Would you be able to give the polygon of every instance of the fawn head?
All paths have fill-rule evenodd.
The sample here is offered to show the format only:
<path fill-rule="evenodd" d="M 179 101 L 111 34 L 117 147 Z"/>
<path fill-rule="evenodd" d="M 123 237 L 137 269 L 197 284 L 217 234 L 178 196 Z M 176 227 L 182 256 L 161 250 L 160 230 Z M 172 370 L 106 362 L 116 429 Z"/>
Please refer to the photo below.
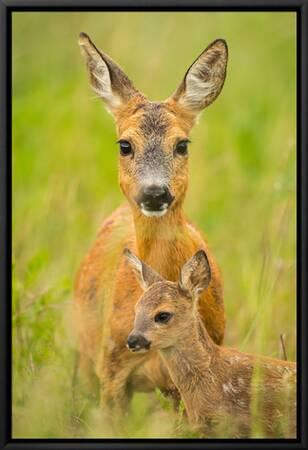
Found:
<path fill-rule="evenodd" d="M 189 133 L 199 113 L 216 99 L 222 89 L 225 79 L 228 53 L 225 41 L 219 39 L 210 44 L 193 63 L 188 70 L 176 91 L 166 101 L 158 102 L 149 101 L 144 95 L 137 90 L 123 71 L 110 57 L 98 50 L 94 44 L 86 34 L 80 33 L 79 43 L 86 57 L 91 86 L 99 97 L 103 100 L 115 119 L 119 139 L 120 155 L 120 172 L 119 176 L 121 189 L 135 211 L 140 212 L 148 217 L 159 217 L 165 215 L 169 209 L 175 208 L 182 203 L 187 189 L 188 179 L 188 153 Z"/>
<path fill-rule="evenodd" d="M 144 352 L 152 348 L 157 350 L 174 346 L 179 338 L 190 331 L 197 314 L 198 297 L 209 285 L 211 278 L 211 271 L 208 259 L 204 251 L 200 250 L 188 261 L 184 265 L 181 270 L 180 280 L 176 283 L 164 280 L 161 276 L 126 248 L 124 252 L 135 273 L 140 285 L 146 291 L 135 305 L 135 318 L 134 327 L 127 339 L 127 347 L 133 352 Z"/>

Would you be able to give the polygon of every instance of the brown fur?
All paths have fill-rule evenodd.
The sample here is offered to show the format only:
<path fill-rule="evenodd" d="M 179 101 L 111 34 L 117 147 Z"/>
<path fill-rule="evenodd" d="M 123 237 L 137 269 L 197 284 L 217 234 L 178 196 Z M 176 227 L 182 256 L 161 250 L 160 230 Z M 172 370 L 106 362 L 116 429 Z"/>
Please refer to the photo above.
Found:
<path fill-rule="evenodd" d="M 209 275 L 209 264 L 201 277 L 200 263 L 193 266 L 194 256 L 183 269 L 180 284 L 162 280 L 157 282 L 146 273 L 147 280 L 142 284 L 148 289 L 137 303 L 135 308 L 136 314 L 134 328 L 130 335 L 142 335 L 151 345 L 149 354 L 158 352 L 167 366 L 169 373 L 183 400 L 190 424 L 200 432 L 209 437 L 219 433 L 219 426 L 223 422 L 228 424 L 227 432 L 233 437 L 250 437 L 253 426 L 258 424 L 260 436 L 289 438 L 296 436 L 296 367 L 295 363 L 240 352 L 234 349 L 217 346 L 208 334 L 196 306 L 198 302 L 198 292 L 207 287 Z M 159 312 L 168 312 L 173 314 L 168 323 L 160 324 L 153 319 Z M 226 428 L 221 427 L 220 432 L 226 433 Z M 188 272 L 189 266 L 193 271 Z M 194 292 L 196 287 L 201 289 Z"/>
<path fill-rule="evenodd" d="M 142 292 L 130 268 L 122 254 L 124 246 L 128 246 L 166 278 L 177 280 L 183 262 L 199 248 L 204 248 L 209 255 L 213 275 L 211 285 L 200 301 L 200 313 L 213 339 L 219 344 L 223 341 L 225 323 L 221 275 L 204 239 L 183 214 L 182 205 L 188 185 L 188 156 L 174 157 L 174 147 L 179 140 L 187 138 L 196 118 L 197 111 L 181 105 L 178 99 L 172 97 L 164 102 L 151 102 L 135 89 L 124 73 L 109 57 L 98 51 L 87 36 L 81 35 L 80 43 L 86 56 L 92 87 L 100 94 L 115 118 L 119 138 L 130 142 L 134 151 L 134 157 L 120 156 L 119 169 L 120 186 L 129 203 L 115 211 L 104 223 L 92 248 L 82 264 L 76 281 L 75 296 L 75 319 L 80 351 L 93 365 L 102 387 L 101 397 L 102 403 L 121 410 L 126 408 L 127 402 L 133 390 L 151 390 L 158 386 L 165 392 L 176 392 L 164 365 L 157 354 L 142 356 L 129 354 L 126 348 L 126 338 L 132 326 L 134 317 L 134 305 Z M 163 171 L 174 199 L 167 213 L 162 217 L 145 217 L 134 199 L 149 169 Z"/>

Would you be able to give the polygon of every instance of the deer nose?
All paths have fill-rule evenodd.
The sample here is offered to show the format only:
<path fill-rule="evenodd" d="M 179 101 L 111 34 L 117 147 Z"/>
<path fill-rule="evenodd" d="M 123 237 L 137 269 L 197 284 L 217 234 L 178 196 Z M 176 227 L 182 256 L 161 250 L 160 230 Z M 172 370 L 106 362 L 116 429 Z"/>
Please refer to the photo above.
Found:
<path fill-rule="evenodd" d="M 143 192 L 145 197 L 154 198 L 159 198 L 165 195 L 167 190 L 168 189 L 164 186 L 151 185 L 146 187 L 145 187 Z"/>
<path fill-rule="evenodd" d="M 166 209 L 172 202 L 173 198 L 167 186 L 163 186 L 152 184 L 154 185 L 147 186 L 142 189 L 138 199 L 138 203 L 145 209 L 148 211 L 160 211 Z"/>
<path fill-rule="evenodd" d="M 135 334 L 129 336 L 127 340 L 127 345 L 130 350 L 134 352 L 136 352 L 142 350 L 148 350 L 150 347 L 151 342 L 147 340 L 144 336 Z"/>

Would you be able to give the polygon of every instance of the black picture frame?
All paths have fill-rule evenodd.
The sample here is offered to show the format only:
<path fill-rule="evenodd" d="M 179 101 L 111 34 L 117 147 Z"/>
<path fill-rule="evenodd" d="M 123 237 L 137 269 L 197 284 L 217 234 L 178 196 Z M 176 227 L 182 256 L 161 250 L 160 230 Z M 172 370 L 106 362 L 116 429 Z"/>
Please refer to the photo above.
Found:
<path fill-rule="evenodd" d="M 6 0 L 0 0 L 0 96 L 1 100 L 0 129 L 0 204 L 1 208 L 0 221 L 0 291 L 1 295 L 0 308 L 0 449 L 41 450 L 115 449 L 119 450 L 158 449 L 234 449 L 240 450 L 249 449 L 308 449 L 307 440 L 307 319 L 307 154 L 307 107 L 308 103 L 307 90 L 307 58 L 308 0 L 151 0 Z M 115 11 L 176 11 L 180 10 L 197 11 L 292 11 L 297 13 L 297 268 L 297 339 L 298 381 L 298 439 L 242 439 L 238 440 L 222 439 L 211 440 L 193 439 L 51 439 L 11 439 L 11 414 L 12 410 L 11 377 L 11 249 L 12 236 L 11 227 L 12 178 L 11 155 L 11 138 L 12 56 L 11 27 L 12 15 L 15 11 Z"/>

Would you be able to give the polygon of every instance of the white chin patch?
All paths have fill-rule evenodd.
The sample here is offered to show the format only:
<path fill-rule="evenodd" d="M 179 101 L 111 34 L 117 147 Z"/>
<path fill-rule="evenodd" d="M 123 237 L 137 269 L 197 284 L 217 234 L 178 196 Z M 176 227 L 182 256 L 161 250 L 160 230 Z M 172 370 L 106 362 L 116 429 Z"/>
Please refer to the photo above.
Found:
<path fill-rule="evenodd" d="M 148 351 L 148 349 L 142 348 L 135 351 L 137 353 L 147 353 Z"/>
<path fill-rule="evenodd" d="M 162 209 L 158 211 L 150 211 L 146 209 L 145 209 L 143 204 L 141 204 L 141 212 L 147 217 L 161 217 L 165 215 L 168 209 L 168 205 L 166 204 L 164 204 Z"/>
<path fill-rule="evenodd" d="M 132 349 L 127 345 L 128 350 L 130 350 L 130 352 L 135 353 L 145 353 L 149 351 L 149 349 L 137 347 Z"/>
<path fill-rule="evenodd" d="M 165 215 L 168 209 L 167 207 L 163 209 L 160 211 L 149 211 L 141 206 L 141 210 L 142 214 L 143 214 L 147 217 L 161 217 Z"/>

